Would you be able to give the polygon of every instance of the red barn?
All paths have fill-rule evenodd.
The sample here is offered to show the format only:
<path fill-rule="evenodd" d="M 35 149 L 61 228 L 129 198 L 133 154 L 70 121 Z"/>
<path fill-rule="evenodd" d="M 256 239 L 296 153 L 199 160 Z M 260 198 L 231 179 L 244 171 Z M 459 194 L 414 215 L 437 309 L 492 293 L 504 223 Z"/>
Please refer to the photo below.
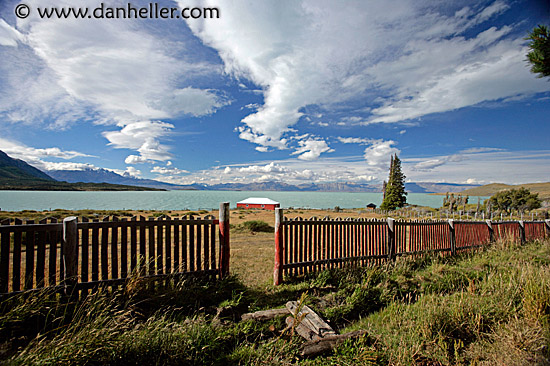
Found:
<path fill-rule="evenodd" d="M 244 200 L 237 203 L 237 208 L 254 209 L 259 209 L 274 210 L 280 207 L 280 203 L 272 200 L 268 198 L 248 198 Z"/>

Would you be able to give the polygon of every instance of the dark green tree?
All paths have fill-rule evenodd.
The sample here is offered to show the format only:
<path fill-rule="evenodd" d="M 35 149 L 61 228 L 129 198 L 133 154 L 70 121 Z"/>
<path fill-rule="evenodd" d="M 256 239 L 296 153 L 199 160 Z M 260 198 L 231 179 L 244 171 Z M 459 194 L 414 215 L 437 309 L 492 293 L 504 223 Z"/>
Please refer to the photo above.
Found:
<path fill-rule="evenodd" d="M 396 153 L 395 155 L 391 157 L 390 166 L 389 178 L 386 184 L 384 197 L 382 205 L 380 207 L 384 210 L 394 210 L 397 208 L 403 207 L 406 203 L 406 198 L 407 192 L 405 192 L 405 176 L 401 170 L 401 162 Z"/>
<path fill-rule="evenodd" d="M 539 25 L 530 33 L 526 40 L 530 40 L 529 44 L 528 44 L 530 51 L 527 55 L 527 59 L 531 66 L 531 72 L 538 74 L 539 78 L 550 76 L 550 31 L 548 27 L 543 25 Z"/>
<path fill-rule="evenodd" d="M 508 190 L 499 192 L 493 195 L 489 200 L 491 207 L 504 212 L 509 213 L 513 210 L 521 212 L 528 210 L 532 210 L 541 207 L 541 202 L 537 194 L 531 193 L 528 189 L 522 188 Z"/>

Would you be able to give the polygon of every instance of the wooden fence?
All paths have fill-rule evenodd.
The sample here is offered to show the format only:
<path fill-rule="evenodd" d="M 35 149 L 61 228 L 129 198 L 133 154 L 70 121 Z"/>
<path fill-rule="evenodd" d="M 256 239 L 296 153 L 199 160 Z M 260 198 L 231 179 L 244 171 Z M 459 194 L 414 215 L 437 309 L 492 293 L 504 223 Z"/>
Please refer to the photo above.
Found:
<path fill-rule="evenodd" d="M 91 220 L 85 218 L 67 217 L 60 223 L 55 219 L 45 219 L 36 223 L 32 221 L 8 220 L 0 223 L 0 294 L 5 295 L 47 287 L 69 290 L 90 288 L 100 285 L 115 285 L 124 283 L 129 276 L 136 276 L 161 279 L 169 276 L 200 273 L 223 277 L 229 274 L 229 203 L 222 203 L 220 207 L 220 220 L 209 215 L 203 218 L 190 216 L 179 218 L 163 217 L 155 218 L 133 217 L 128 220 L 115 217 Z"/>
<path fill-rule="evenodd" d="M 351 264 L 360 266 L 378 264 L 388 260 L 392 260 L 399 256 L 418 255 L 434 252 L 449 255 L 487 245 L 496 240 L 507 238 L 524 241 L 550 236 L 550 220 L 525 222 L 521 221 L 500 222 L 482 221 L 396 221 L 391 218 L 386 220 L 313 218 L 309 219 L 296 218 L 290 219 L 283 217 L 283 209 L 276 209 L 275 228 L 275 249 L 274 284 L 279 285 L 285 276 L 293 276 Z"/>

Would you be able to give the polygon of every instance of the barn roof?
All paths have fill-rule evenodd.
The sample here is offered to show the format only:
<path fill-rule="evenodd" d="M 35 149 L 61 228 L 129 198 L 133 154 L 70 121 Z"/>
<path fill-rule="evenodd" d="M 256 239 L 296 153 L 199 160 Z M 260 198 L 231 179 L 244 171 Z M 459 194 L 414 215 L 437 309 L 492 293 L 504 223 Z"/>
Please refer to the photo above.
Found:
<path fill-rule="evenodd" d="M 236 203 L 243 204 L 279 204 L 279 202 L 274 201 L 268 198 L 263 198 L 251 197 Z"/>

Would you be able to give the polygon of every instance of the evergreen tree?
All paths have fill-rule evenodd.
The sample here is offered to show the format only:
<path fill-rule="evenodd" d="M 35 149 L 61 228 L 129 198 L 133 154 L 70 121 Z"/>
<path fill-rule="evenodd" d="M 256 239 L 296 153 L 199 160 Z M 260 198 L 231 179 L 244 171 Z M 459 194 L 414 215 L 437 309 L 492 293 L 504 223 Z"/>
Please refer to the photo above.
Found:
<path fill-rule="evenodd" d="M 397 208 L 403 207 L 406 203 L 406 198 L 407 192 L 405 192 L 405 176 L 401 170 L 401 163 L 396 153 L 395 155 L 391 157 L 390 166 L 389 178 L 386 184 L 384 198 L 381 209 L 386 210 L 394 210 Z"/>
<path fill-rule="evenodd" d="M 531 41 L 528 44 L 530 51 L 527 55 L 527 59 L 531 66 L 531 72 L 537 74 L 541 78 L 550 76 L 550 31 L 548 27 L 543 25 L 540 25 L 534 29 L 526 39 Z"/>

